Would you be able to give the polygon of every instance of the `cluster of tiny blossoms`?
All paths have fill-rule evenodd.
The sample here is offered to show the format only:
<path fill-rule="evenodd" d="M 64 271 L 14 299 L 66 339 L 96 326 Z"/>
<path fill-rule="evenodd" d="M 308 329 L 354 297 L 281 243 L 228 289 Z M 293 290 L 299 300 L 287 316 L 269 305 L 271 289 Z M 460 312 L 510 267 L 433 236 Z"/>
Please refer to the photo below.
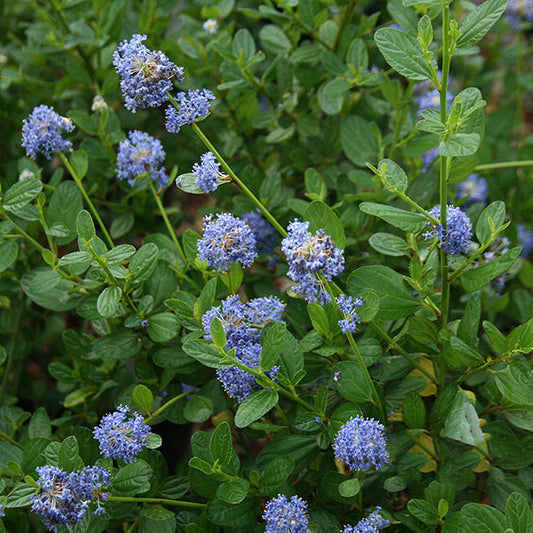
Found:
<path fill-rule="evenodd" d="M 201 156 L 200 164 L 196 162 L 193 166 L 193 174 L 195 177 L 195 183 L 197 187 L 207 193 L 215 191 L 217 188 L 220 180 L 228 177 L 220 171 L 220 164 L 212 152 L 208 151 Z"/>
<path fill-rule="evenodd" d="M 336 298 L 336 301 L 345 318 L 338 321 L 339 326 L 341 326 L 343 334 L 349 332 L 353 333 L 357 331 L 357 325 L 361 322 L 360 317 L 356 314 L 356 309 L 364 304 L 363 300 L 359 298 L 355 298 L 351 296 L 347 296 L 342 294 Z"/>
<path fill-rule="evenodd" d="M 426 81 L 416 84 L 413 90 L 414 100 L 418 107 L 418 113 L 421 118 L 422 112 L 427 109 L 440 109 L 440 94 L 432 80 L 426 80 Z M 447 92 L 446 95 L 446 105 L 448 110 L 454 98 L 451 93 Z M 439 80 L 443 76 L 439 70 L 438 74 Z"/>
<path fill-rule="evenodd" d="M 133 112 L 137 110 L 161 106 L 168 99 L 168 95 L 172 90 L 172 80 L 176 79 L 179 83 L 183 81 L 183 68 L 175 65 L 163 52 L 151 50 L 141 43 L 147 39 L 147 35 L 134 34 L 130 40 L 123 41 L 113 55 L 113 64 L 121 79 L 120 86 L 125 98 L 125 107 Z"/>
<path fill-rule="evenodd" d="M 476 174 L 472 174 L 468 178 L 456 185 L 456 200 L 464 198 L 466 199 L 463 204 L 464 208 L 477 203 L 486 204 L 488 193 L 488 186 L 487 181 Z"/>
<path fill-rule="evenodd" d="M 379 512 L 381 509 L 381 507 L 377 507 L 367 518 L 361 520 L 354 526 L 346 525 L 342 532 L 343 533 L 378 533 L 382 529 L 389 525 L 390 521 L 382 517 Z"/>
<path fill-rule="evenodd" d="M 425 234 L 426 239 L 438 238 L 440 246 L 446 254 L 455 255 L 459 255 L 468 251 L 471 245 L 472 229 L 472 225 L 470 220 L 466 214 L 458 207 L 448 205 L 446 210 L 447 220 L 447 226 L 445 231 L 441 224 L 434 226 L 429 223 L 428 224 L 433 229 Z M 430 210 L 429 214 L 440 220 L 441 207 L 437 205 Z"/>
<path fill-rule="evenodd" d="M 186 92 L 179 92 L 175 98 L 176 102 L 179 104 L 178 107 L 169 106 L 166 111 L 166 128 L 169 133 L 178 133 L 183 125 L 191 124 L 208 115 L 210 110 L 210 100 L 216 99 L 212 92 L 206 89 L 193 89 Z"/>
<path fill-rule="evenodd" d="M 517 236 L 519 243 L 522 247 L 522 252 L 521 250 L 520 256 L 526 258 L 530 255 L 533 250 L 533 231 L 527 229 L 522 225 L 517 225 Z"/>
<path fill-rule="evenodd" d="M 514 29 L 518 29 L 521 21 L 525 20 L 526 21 L 533 22 L 533 0 L 510 0 L 507 6 L 504 17 L 511 25 Z"/>
<path fill-rule="evenodd" d="M 308 230 L 310 222 L 301 222 L 296 219 L 288 226 L 288 235 L 282 242 L 281 248 L 287 259 L 289 266 L 288 277 L 297 283 L 295 291 L 305 297 L 306 301 L 313 303 L 318 299 L 323 303 L 330 301 L 330 296 L 319 283 L 318 274 L 322 274 L 327 281 L 331 281 L 333 276 L 339 275 L 344 269 L 344 252 L 336 247 L 331 237 L 326 234 L 324 230 L 317 230 L 314 236 Z"/>
<path fill-rule="evenodd" d="M 308 525 L 307 502 L 297 496 L 292 496 L 289 501 L 285 495 L 280 495 L 268 502 L 265 508 L 264 519 L 266 523 L 265 533 L 309 533 Z"/>
<path fill-rule="evenodd" d="M 381 469 L 385 464 L 390 464 L 389 455 L 386 449 L 385 429 L 382 424 L 371 418 L 367 419 L 359 416 L 352 418 L 342 426 L 337 435 L 333 446 L 336 457 L 347 465 L 350 470 L 358 470 Z"/>
<path fill-rule="evenodd" d="M 213 320 L 218 319 L 221 323 L 226 334 L 226 348 L 235 349 L 236 360 L 250 368 L 258 368 L 262 348 L 260 342 L 261 328 L 270 321 L 281 322 L 285 304 L 273 296 L 253 299 L 246 303 L 241 302 L 236 294 L 223 300 L 220 306 L 213 307 L 203 315 L 202 320 L 204 331 L 204 338 L 212 340 L 210 329 Z M 242 401 L 253 392 L 261 388 L 252 374 L 241 368 L 234 366 L 229 368 L 217 370 L 217 377 L 230 397 Z M 267 374 L 273 380 L 280 368 L 273 367 Z"/>
<path fill-rule="evenodd" d="M 278 234 L 274 227 L 264 218 L 258 213 L 254 211 L 251 211 L 244 214 L 242 218 L 250 227 L 256 239 L 256 245 L 258 254 L 262 255 L 266 255 L 273 252 L 278 243 Z"/>
<path fill-rule="evenodd" d="M 105 416 L 100 420 L 100 424 L 94 428 L 94 435 L 99 444 L 101 453 L 106 457 L 114 459 L 122 459 L 126 462 L 131 462 L 135 461 L 137 456 L 146 445 L 151 432 L 149 427 L 138 413 L 130 413 L 130 409 L 126 406 L 120 405 L 116 411 Z"/>
<path fill-rule="evenodd" d="M 160 187 L 164 187 L 168 184 L 169 180 L 164 168 L 161 165 L 165 157 L 165 152 L 160 141 L 143 132 L 137 130 L 128 132 L 128 138 L 124 140 L 120 143 L 117 158 L 117 166 L 116 170 L 118 178 L 122 180 L 127 180 L 131 186 L 135 185 L 136 180 L 140 175 L 147 174 L 148 178 L 157 183 Z"/>
<path fill-rule="evenodd" d="M 62 138 L 61 132 L 64 130 L 70 133 L 74 128 L 70 119 L 61 116 L 51 107 L 45 105 L 41 105 L 34 108 L 28 118 L 23 121 L 22 145 L 25 149 L 28 156 L 35 159 L 39 153 L 43 154 L 49 160 L 56 154 L 61 151 L 72 151 L 72 143 Z"/>
<path fill-rule="evenodd" d="M 106 511 L 100 504 L 100 499 L 107 500 L 108 493 L 102 489 L 110 484 L 110 471 L 97 466 L 86 467 L 80 471 L 68 473 L 55 466 L 48 465 L 36 468 L 39 478 L 36 483 L 41 487 L 40 492 L 31 496 L 32 504 L 31 510 L 44 517 L 46 527 L 53 531 L 58 531 L 57 527 L 61 525 L 70 526 L 79 522 L 83 519 L 90 503 L 96 500 L 98 504 L 95 514 L 101 514 Z"/>
<path fill-rule="evenodd" d="M 239 218 L 229 213 L 223 213 L 215 216 L 211 215 L 204 217 L 203 237 L 198 241 L 198 256 L 200 260 L 204 261 L 211 267 L 220 272 L 228 271 L 231 264 L 240 263 L 243 268 L 251 266 L 257 257 L 256 240 L 254 234 L 249 225 Z"/>

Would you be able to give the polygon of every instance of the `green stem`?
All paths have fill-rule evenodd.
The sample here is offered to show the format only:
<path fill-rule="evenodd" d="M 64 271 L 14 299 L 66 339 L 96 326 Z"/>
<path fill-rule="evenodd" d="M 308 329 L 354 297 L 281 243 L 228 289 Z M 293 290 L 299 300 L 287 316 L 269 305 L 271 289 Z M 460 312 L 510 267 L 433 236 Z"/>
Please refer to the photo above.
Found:
<path fill-rule="evenodd" d="M 176 247 L 180 256 L 185 263 L 187 262 L 185 255 L 181 246 L 173 229 L 164 207 L 152 181 L 148 175 L 147 179 L 150 188 L 153 194 L 155 200 L 158 206 L 159 210 L 167 228 L 168 232 Z"/>
<path fill-rule="evenodd" d="M 108 501 L 122 502 L 145 503 L 150 503 L 164 505 L 170 505 L 182 507 L 186 507 L 202 509 L 206 507 L 206 504 L 200 503 L 177 500 L 168 499 L 162 498 L 148 498 L 128 497 L 124 497 L 109 495 L 108 497 Z"/>
<path fill-rule="evenodd" d="M 399 197 L 414 208 L 425 216 L 433 225 L 438 226 L 441 222 L 436 218 L 434 217 L 427 211 L 418 204 L 404 193 L 396 188 L 392 188 L 393 192 Z"/>
<path fill-rule="evenodd" d="M 423 450 L 430 456 L 438 463 L 440 460 L 436 453 L 421 442 L 418 438 L 413 435 L 411 430 L 406 431 L 408 437 L 418 446 Z"/>
<path fill-rule="evenodd" d="M 25 448 L 24 447 L 12 438 L 6 434 L 2 432 L 0 432 L 0 439 L 4 440 L 9 443 L 23 450 Z"/>
<path fill-rule="evenodd" d="M 192 123 L 192 127 L 194 131 L 207 148 L 212 152 L 231 178 L 239 187 L 246 196 L 253 202 L 263 215 L 278 231 L 283 237 L 287 237 L 287 232 L 271 214 L 263 204 L 235 173 L 214 146 L 204 134 L 196 123 Z M 170 101 L 174 104 L 173 100 Z"/>
<path fill-rule="evenodd" d="M 114 243 L 104 224 L 93 203 L 84 188 L 82 181 L 77 174 L 63 152 L 59 152 L 59 156 L 70 173 L 79 189 L 93 215 L 97 221 L 110 247 L 114 248 Z"/>
<path fill-rule="evenodd" d="M 344 10 L 343 16 L 334 42 L 332 50 L 336 53 L 340 42 L 341 35 L 344 29 L 349 22 L 352 16 L 353 11 L 355 7 L 356 1 L 354 0 L 349 0 L 348 4 Z"/>
<path fill-rule="evenodd" d="M 0 215 L 4 220 L 8 221 L 14 225 L 14 229 L 21 235 L 25 238 L 28 243 L 32 245 L 35 249 L 41 253 L 41 256 L 47 250 L 20 227 L 4 212 Z"/>
<path fill-rule="evenodd" d="M 389 344 L 388 349 L 394 348 L 399 353 L 417 369 L 427 377 L 431 381 L 436 384 L 437 382 L 436 378 L 428 371 L 412 356 L 404 349 L 396 343 L 392 337 L 375 321 L 372 324 L 372 325 L 383 339 L 385 339 Z"/>
<path fill-rule="evenodd" d="M 278 412 L 283 420 L 286 426 L 289 427 L 290 425 L 288 418 L 286 414 L 279 404 L 278 402 L 275 407 Z"/>
<path fill-rule="evenodd" d="M 185 392 L 173 398 L 164 404 L 158 409 L 147 417 L 144 421 L 148 423 L 157 417 L 169 407 L 181 399 L 188 395 L 197 393 L 200 389 L 193 389 L 193 390 Z"/>
<path fill-rule="evenodd" d="M 523 160 L 519 161 L 511 161 L 495 163 L 478 165 L 474 169 L 474 171 L 481 171 L 501 169 L 520 167 L 524 167 L 533 166 L 533 160 Z"/>

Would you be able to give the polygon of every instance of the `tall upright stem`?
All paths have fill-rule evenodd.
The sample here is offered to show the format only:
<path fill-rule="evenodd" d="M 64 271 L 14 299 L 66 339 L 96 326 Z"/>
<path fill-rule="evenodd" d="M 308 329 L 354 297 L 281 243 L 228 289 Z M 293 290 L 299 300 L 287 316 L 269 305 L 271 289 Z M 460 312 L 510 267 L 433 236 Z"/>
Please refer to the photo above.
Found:
<path fill-rule="evenodd" d="M 82 180 L 78 175 L 72 166 L 63 152 L 59 152 L 59 156 L 73 178 L 87 204 L 93 215 L 97 221 L 109 245 L 112 249 L 115 246 L 112 239 L 99 214 L 90 198 L 85 190 L 83 185 Z"/>

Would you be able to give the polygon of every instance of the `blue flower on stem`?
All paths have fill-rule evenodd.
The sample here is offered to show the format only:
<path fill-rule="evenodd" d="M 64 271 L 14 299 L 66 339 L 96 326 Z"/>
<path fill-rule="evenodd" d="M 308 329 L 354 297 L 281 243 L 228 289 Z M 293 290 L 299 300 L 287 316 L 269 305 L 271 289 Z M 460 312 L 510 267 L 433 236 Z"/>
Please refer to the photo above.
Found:
<path fill-rule="evenodd" d="M 361 321 L 356 312 L 356 308 L 364 305 L 364 301 L 359 298 L 355 298 L 351 296 L 346 296 L 344 293 L 335 299 L 340 309 L 346 317 L 338 322 L 339 326 L 341 326 L 343 334 L 348 332 L 355 333 L 357 330 L 357 326 Z"/>
<path fill-rule="evenodd" d="M 472 174 L 468 178 L 456 185 L 456 200 L 458 199 L 467 198 L 463 204 L 464 208 L 476 203 L 486 204 L 488 193 L 488 185 L 485 179 L 480 177 L 476 174 Z"/>
<path fill-rule="evenodd" d="M 166 115 L 166 128 L 169 133 L 178 133 L 183 125 L 191 124 L 202 118 L 206 117 L 210 111 L 210 100 L 216 99 L 212 92 L 206 89 L 193 89 L 186 92 L 179 92 L 175 99 L 179 105 L 177 110 L 173 105 L 167 106 Z"/>
<path fill-rule="evenodd" d="M 289 501 L 285 495 L 281 494 L 271 500 L 266 504 L 264 516 L 266 523 L 265 533 L 309 533 L 308 525 L 307 502 L 297 496 L 292 496 Z"/>
<path fill-rule="evenodd" d="M 70 119 L 61 116 L 55 112 L 53 108 L 45 105 L 41 105 L 34 108 L 28 118 L 23 120 L 23 126 L 22 145 L 26 150 L 27 155 L 35 160 L 38 153 L 43 154 L 47 159 L 51 159 L 55 154 L 61 151 L 72 151 L 72 143 L 62 138 L 61 132 L 64 130 L 70 133 L 74 128 Z"/>
<path fill-rule="evenodd" d="M 346 525 L 342 532 L 343 533 L 378 533 L 382 529 L 386 527 L 390 524 L 389 520 L 382 517 L 379 513 L 382 507 L 378 507 L 366 518 L 361 520 L 354 526 Z"/>
<path fill-rule="evenodd" d="M 115 412 L 105 416 L 100 420 L 100 424 L 94 428 L 94 435 L 99 444 L 100 450 L 103 455 L 109 458 L 116 459 L 122 459 L 126 462 L 132 462 L 136 460 L 137 456 L 146 445 L 149 437 L 151 433 L 150 428 L 144 421 L 143 417 L 134 412 L 130 414 L 130 409 L 126 406 L 120 405 Z"/>
<path fill-rule="evenodd" d="M 228 176 L 220 171 L 220 165 L 213 153 L 209 151 L 205 153 L 201 156 L 201 164 L 195 163 L 193 166 L 193 174 L 196 178 L 195 183 L 198 188 L 208 193 L 216 190 L 221 179 L 227 181 L 229 180 Z"/>
<path fill-rule="evenodd" d="M 378 470 L 387 464 L 390 464 L 389 455 L 386 449 L 385 429 L 382 424 L 371 418 L 367 419 L 359 416 L 352 418 L 342 426 L 337 435 L 333 446 L 336 457 L 347 465 L 350 470 L 368 470 L 373 469 Z"/>
<path fill-rule="evenodd" d="M 441 224 L 434 226 L 428 223 L 432 230 L 425 233 L 424 237 L 428 240 L 436 238 L 440 241 L 439 246 L 443 249 L 446 254 L 455 255 L 466 253 L 471 248 L 472 226 L 471 221 L 465 213 L 458 207 L 448 205 L 446 210 L 447 216 L 447 229 L 444 231 Z M 429 214 L 440 220 L 441 207 L 437 205 L 430 210 Z"/>
<path fill-rule="evenodd" d="M 228 271 L 231 264 L 240 263 L 243 268 L 251 266 L 257 257 L 256 240 L 250 227 L 245 222 L 229 213 L 223 213 L 215 216 L 211 215 L 204 217 L 203 237 L 198 241 L 198 256 L 200 260 L 206 261 L 209 266 L 220 272 Z"/>
<path fill-rule="evenodd" d="M 278 234 L 274 227 L 264 218 L 259 213 L 254 211 L 251 211 L 244 214 L 242 218 L 251 228 L 255 236 L 257 243 L 257 250 L 259 255 L 266 255 L 273 252 L 278 243 Z"/>
<path fill-rule="evenodd" d="M 119 146 L 119 151 L 117 157 L 117 166 L 116 170 L 118 178 L 122 180 L 127 180 L 130 185 L 134 186 L 137 179 L 140 175 L 147 174 L 149 179 L 157 183 L 159 187 L 164 187 L 169 183 L 169 179 L 162 165 L 166 154 L 160 141 L 143 132 L 135 130 L 128 133 L 128 138 L 122 141 Z"/>
<path fill-rule="evenodd" d="M 168 100 L 168 94 L 173 90 L 172 82 L 174 78 L 179 82 L 183 81 L 183 68 L 175 65 L 163 52 L 151 50 L 141 43 L 147 39 L 147 35 L 135 34 L 128 40 L 123 41 L 113 55 L 113 64 L 121 79 L 120 86 L 125 98 L 125 107 L 134 113 L 139 109 L 158 107 Z"/>

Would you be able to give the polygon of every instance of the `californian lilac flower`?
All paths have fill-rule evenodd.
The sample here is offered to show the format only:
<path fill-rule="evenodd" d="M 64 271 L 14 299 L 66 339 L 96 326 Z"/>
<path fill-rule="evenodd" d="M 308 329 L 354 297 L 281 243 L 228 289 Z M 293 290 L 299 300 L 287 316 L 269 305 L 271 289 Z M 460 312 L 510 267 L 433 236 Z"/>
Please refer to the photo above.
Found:
<path fill-rule="evenodd" d="M 100 113 L 108 109 L 109 107 L 104 98 L 100 95 L 96 95 L 93 99 L 92 106 L 91 104 L 91 109 L 93 112 Z"/>
<path fill-rule="evenodd" d="M 476 174 L 473 174 L 456 186 L 456 199 L 466 198 L 466 201 L 462 205 L 466 207 L 476 203 L 481 203 L 485 205 L 488 197 L 488 185 L 485 179 L 480 177 Z"/>
<path fill-rule="evenodd" d="M 459 207 L 448 205 L 446 210 L 447 216 L 447 229 L 443 232 L 442 225 L 433 226 L 429 223 L 433 230 L 426 233 L 425 238 L 429 240 L 435 238 L 440 240 L 439 246 L 441 246 L 445 253 L 452 255 L 458 255 L 466 252 L 471 248 L 472 226 L 470 219 Z M 440 220 L 440 206 L 437 205 L 429 211 L 429 214 Z"/>
<path fill-rule="evenodd" d="M 168 185 L 169 179 L 164 169 L 161 165 L 165 157 L 165 152 L 160 141 L 143 132 L 135 130 L 128 133 L 128 138 L 122 141 L 119 146 L 119 151 L 117 157 L 117 166 L 116 170 L 118 178 L 122 180 L 127 180 L 130 185 L 134 186 L 137 179 L 140 175 L 147 174 L 149 179 L 157 183 L 161 187 Z"/>
<path fill-rule="evenodd" d="M 195 163 L 193 166 L 193 174 L 196 178 L 195 183 L 197 187 L 207 193 L 215 191 L 219 184 L 219 180 L 229 181 L 228 176 L 220 171 L 220 165 L 213 153 L 209 151 L 205 153 L 201 156 L 201 164 Z"/>
<path fill-rule="evenodd" d="M 145 319 L 143 319 L 140 323 L 141 326 L 146 328 L 150 326 L 150 324 L 149 320 Z"/>
<path fill-rule="evenodd" d="M 151 50 L 141 43 L 147 39 L 147 35 L 134 34 L 129 41 L 123 41 L 113 55 L 113 64 L 121 79 L 120 86 L 125 98 L 125 107 L 135 113 L 137 109 L 143 109 L 161 106 L 168 98 L 168 93 L 172 91 L 172 79 L 175 78 L 179 82 L 183 81 L 183 68 L 175 65 L 163 52 Z"/>
<path fill-rule="evenodd" d="M 126 462 L 133 462 L 145 446 L 151 433 L 150 428 L 144 421 L 143 417 L 134 412 L 130 414 L 130 409 L 126 406 L 120 405 L 115 412 L 104 416 L 101 420 L 99 425 L 94 428 L 94 437 L 98 440 L 101 453 L 108 458 L 118 459 L 122 459 Z"/>
<path fill-rule="evenodd" d="M 220 306 L 213 307 L 203 315 L 202 320 L 204 331 L 204 338 L 212 340 L 210 329 L 212 320 L 216 318 L 220 321 L 226 334 L 226 348 L 235 350 L 235 356 L 238 361 L 250 368 L 258 368 L 262 348 L 260 343 L 261 333 L 261 327 L 270 321 L 280 321 L 285 305 L 274 296 L 254 299 L 244 305 L 235 294 L 223 300 Z M 217 376 L 229 396 L 242 401 L 253 392 L 261 388 L 253 375 L 243 369 L 234 366 L 229 368 L 217 370 Z M 274 380 L 280 367 L 274 366 L 266 375 Z"/>
<path fill-rule="evenodd" d="M 191 124 L 202 118 L 206 117 L 210 111 L 210 105 L 209 100 L 216 99 L 212 92 L 206 89 L 192 89 L 187 92 L 179 92 L 175 99 L 178 104 L 178 109 L 171 105 L 166 109 L 166 128 L 169 133 L 178 133 L 183 125 Z"/>
<path fill-rule="evenodd" d="M 278 237 L 277 232 L 273 226 L 264 218 L 258 213 L 254 211 L 251 211 L 244 214 L 242 218 L 251 228 L 255 236 L 257 243 L 257 250 L 259 255 L 266 255 L 272 253 L 278 242 Z"/>
<path fill-rule="evenodd" d="M 0 503 L 0 517 L 5 517 L 4 506 L 4 505 Z"/>
<path fill-rule="evenodd" d="M 108 469 L 97 466 L 90 466 L 86 467 L 78 473 L 80 486 L 80 490 L 83 496 L 97 503 L 97 507 L 94 512 L 95 515 L 101 515 L 105 513 L 105 508 L 101 504 L 101 500 L 107 501 L 109 494 L 110 493 L 103 488 L 110 486 L 111 475 Z"/>
<path fill-rule="evenodd" d="M 24 169 L 20 174 L 19 177 L 19 181 L 23 181 L 27 179 L 32 179 L 36 177 L 34 173 L 28 169 Z"/>
<path fill-rule="evenodd" d="M 528 230 L 522 225 L 517 225 L 517 235 L 519 243 L 522 247 L 522 250 L 520 254 L 520 257 L 526 258 L 530 255 L 533 250 L 533 231 Z"/>
<path fill-rule="evenodd" d="M 390 464 L 389 455 L 386 449 L 385 430 L 384 426 L 372 418 L 367 419 L 357 416 L 344 424 L 339 431 L 333 444 L 335 455 L 339 460 L 344 462 L 351 470 L 365 470 L 374 469 L 378 470 L 387 464 Z"/>
<path fill-rule="evenodd" d="M 344 251 L 336 248 L 332 239 L 321 229 L 317 231 L 314 236 L 308 231 L 309 222 L 300 222 L 296 218 L 288 227 L 288 236 L 283 239 L 281 247 L 289 264 L 288 277 L 297 283 L 295 290 L 298 294 L 302 294 L 309 303 L 316 302 L 318 297 L 322 303 L 330 301 L 329 295 L 321 286 L 317 274 L 322 273 L 327 281 L 331 281 L 333 276 L 340 274 L 344 269 Z"/>
<path fill-rule="evenodd" d="M 231 264 L 240 263 L 243 268 L 251 266 L 257 257 L 256 240 L 250 227 L 245 222 L 229 213 L 223 213 L 215 216 L 211 215 L 204 217 L 203 237 L 198 241 L 198 256 L 200 260 L 206 261 L 208 265 L 220 272 L 228 271 Z"/>
<path fill-rule="evenodd" d="M 418 105 L 419 109 L 418 114 L 420 118 L 422 116 L 422 112 L 426 109 L 440 109 L 440 95 L 439 90 L 435 89 L 424 93 L 414 99 Z M 446 105 L 448 110 L 454 98 L 451 93 L 447 92 L 446 97 Z"/>
<path fill-rule="evenodd" d="M 421 155 L 422 163 L 422 172 L 426 172 L 432 168 L 439 155 L 439 150 L 437 146 Z"/>
<path fill-rule="evenodd" d="M 530 22 L 533 22 L 533 0 L 510 0 L 505 12 L 504 17 L 514 29 L 519 29 L 520 22 L 525 19 Z"/>
<path fill-rule="evenodd" d="M 333 381 L 338 382 L 340 381 L 342 376 L 340 371 L 336 371 L 332 376 Z"/>
<path fill-rule="evenodd" d="M 215 19 L 207 19 L 203 24 L 203 28 L 208 35 L 215 35 L 218 29 L 218 21 Z"/>
<path fill-rule="evenodd" d="M 70 132 L 75 128 L 70 119 L 61 116 L 55 112 L 53 108 L 45 105 L 41 105 L 34 108 L 28 118 L 23 120 L 23 126 L 22 145 L 26 150 L 27 155 L 35 160 L 38 153 L 42 153 L 47 159 L 51 159 L 56 153 L 63 151 L 72 151 L 72 143 L 62 138 L 61 134 L 62 130 Z"/>
<path fill-rule="evenodd" d="M 266 522 L 265 533 L 309 533 L 308 525 L 307 502 L 297 496 L 292 496 L 289 501 L 285 495 L 280 494 L 275 498 L 271 499 L 266 505 L 263 517 Z"/>
<path fill-rule="evenodd" d="M 346 318 L 338 321 L 339 326 L 341 326 L 343 334 L 349 332 L 353 333 L 357 331 L 357 325 L 361 321 L 356 312 L 356 308 L 361 306 L 365 303 L 362 299 L 349 296 L 344 295 L 346 294 L 341 294 L 336 300 L 340 310 L 342 311 Z"/>
<path fill-rule="evenodd" d="M 389 520 L 382 517 L 379 513 L 382 507 L 378 507 L 366 518 L 361 520 L 354 526 L 346 525 L 342 532 L 343 533 L 378 533 L 382 529 L 386 527 L 390 524 Z"/>

